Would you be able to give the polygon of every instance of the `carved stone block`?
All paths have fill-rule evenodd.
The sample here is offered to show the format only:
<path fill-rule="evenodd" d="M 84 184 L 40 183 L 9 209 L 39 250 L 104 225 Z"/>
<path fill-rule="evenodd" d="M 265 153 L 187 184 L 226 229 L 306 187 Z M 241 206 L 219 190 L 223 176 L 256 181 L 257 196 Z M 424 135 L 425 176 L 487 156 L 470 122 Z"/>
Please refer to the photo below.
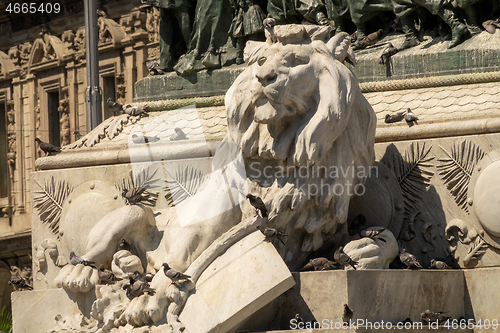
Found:
<path fill-rule="evenodd" d="M 227 332 L 258 310 L 290 288 L 295 284 L 291 274 L 273 245 L 264 241 L 264 236 L 257 230 L 234 245 L 210 265 L 200 277 L 197 283 L 196 292 L 189 297 L 184 308 L 179 317 L 180 321 L 186 325 L 186 329 L 188 333 L 221 332 Z"/>

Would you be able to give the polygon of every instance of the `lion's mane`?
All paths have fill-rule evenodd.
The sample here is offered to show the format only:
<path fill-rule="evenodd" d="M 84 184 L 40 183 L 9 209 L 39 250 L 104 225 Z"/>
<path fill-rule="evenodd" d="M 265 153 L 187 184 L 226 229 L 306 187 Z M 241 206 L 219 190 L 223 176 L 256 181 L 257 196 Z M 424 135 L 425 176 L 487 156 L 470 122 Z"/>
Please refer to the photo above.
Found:
<path fill-rule="evenodd" d="M 317 30 L 309 31 L 307 26 L 282 26 L 276 33 L 281 43 L 254 43 L 247 45 L 245 52 L 248 66 L 227 92 L 225 102 L 227 111 L 228 131 L 226 141 L 235 143 L 241 148 L 247 168 L 247 175 L 254 185 L 251 191 L 259 193 L 271 209 L 273 224 L 287 228 L 289 233 L 301 229 L 307 233 L 295 237 L 302 241 L 302 251 L 316 251 L 324 242 L 325 234 L 333 235 L 339 230 L 338 224 L 344 224 L 347 218 L 349 202 L 352 196 L 347 190 L 349 186 L 353 189 L 364 182 L 374 161 L 374 143 L 376 119 L 373 109 L 362 94 L 355 76 L 336 56 L 343 45 L 341 36 L 334 41 L 326 39 L 326 34 L 318 34 Z M 267 168 L 274 171 L 286 169 L 287 173 L 282 177 L 256 172 Z M 331 176 L 332 167 L 341 172 L 338 177 Z M 289 30 L 303 29 L 290 37 Z M 345 192 L 339 194 L 341 187 Z M 304 178 L 307 169 L 309 173 Z"/>

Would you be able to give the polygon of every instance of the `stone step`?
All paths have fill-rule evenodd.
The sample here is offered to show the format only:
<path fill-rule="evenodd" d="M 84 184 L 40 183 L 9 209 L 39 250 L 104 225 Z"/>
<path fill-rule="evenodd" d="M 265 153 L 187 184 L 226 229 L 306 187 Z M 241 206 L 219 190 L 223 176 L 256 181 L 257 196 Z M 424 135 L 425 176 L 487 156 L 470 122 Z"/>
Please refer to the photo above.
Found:
<path fill-rule="evenodd" d="M 343 304 L 348 304 L 354 313 L 353 322 L 359 319 L 375 323 L 383 321 L 395 324 L 409 318 L 415 322 L 420 321 L 420 314 L 427 309 L 434 311 L 442 311 L 452 318 L 457 319 L 463 316 L 467 318 L 465 306 L 465 280 L 463 272 L 459 270 L 366 270 L 362 271 L 329 271 L 293 273 L 296 285 L 284 294 L 256 313 L 245 322 L 238 330 L 250 332 L 265 331 L 277 331 L 290 328 L 290 321 L 299 313 L 305 322 L 341 322 L 343 311 Z M 364 328 L 358 328 L 358 332 L 363 332 Z M 341 328 L 342 333 L 348 331 Z M 383 332 L 378 328 L 376 332 Z M 439 331 L 432 328 L 433 332 Z"/>

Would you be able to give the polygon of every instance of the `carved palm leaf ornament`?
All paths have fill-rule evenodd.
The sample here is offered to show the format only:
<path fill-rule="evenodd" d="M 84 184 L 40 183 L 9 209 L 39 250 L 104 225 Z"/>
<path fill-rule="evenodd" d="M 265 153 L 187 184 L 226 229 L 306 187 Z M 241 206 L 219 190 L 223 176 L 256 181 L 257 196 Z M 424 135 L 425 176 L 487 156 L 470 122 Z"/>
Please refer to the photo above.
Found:
<path fill-rule="evenodd" d="M 59 224 L 62 210 L 63 202 L 74 189 L 65 181 L 63 180 L 56 181 L 52 175 L 43 185 L 36 180 L 34 180 L 40 190 L 36 190 L 33 198 L 35 208 L 38 212 L 40 220 L 44 223 L 49 225 L 50 230 L 59 238 Z"/>
<path fill-rule="evenodd" d="M 175 172 L 171 172 L 165 167 L 163 168 L 166 173 L 165 181 L 169 190 L 165 196 L 169 207 L 179 203 L 187 198 L 195 195 L 201 188 L 201 186 L 205 180 L 205 176 L 202 171 L 190 165 L 183 166 L 185 167 L 178 166 Z"/>
<path fill-rule="evenodd" d="M 405 218 L 409 218 L 414 211 L 417 211 L 417 205 L 419 201 L 421 201 L 428 185 L 434 173 L 432 170 L 433 164 L 429 162 L 435 158 L 429 155 L 431 148 L 427 149 L 426 150 L 425 143 L 421 145 L 417 142 L 416 143 L 412 143 L 407 151 L 405 151 L 404 157 L 401 155 L 394 160 L 394 164 L 387 167 L 391 168 L 397 179 L 399 185 L 402 191 L 403 198 L 405 203 Z"/>
<path fill-rule="evenodd" d="M 159 195 L 158 193 L 150 190 L 150 189 L 160 187 L 157 185 L 162 183 L 160 178 L 157 176 L 158 168 L 154 168 L 151 166 L 142 168 L 138 171 L 130 170 L 126 177 L 123 178 L 121 182 L 116 184 L 115 186 L 120 192 L 124 189 L 131 189 L 136 187 L 140 187 L 147 188 L 143 195 L 144 198 L 141 202 L 142 204 L 153 207 L 156 205 L 157 199 Z"/>
<path fill-rule="evenodd" d="M 469 207 L 467 203 L 467 195 L 469 184 L 474 168 L 480 160 L 484 157 L 485 153 L 477 146 L 471 142 L 466 140 L 460 142 L 456 141 L 451 148 L 451 153 L 450 153 L 440 146 L 440 147 L 448 157 L 438 160 L 441 164 L 437 166 L 439 174 L 459 207 L 468 212 Z"/>

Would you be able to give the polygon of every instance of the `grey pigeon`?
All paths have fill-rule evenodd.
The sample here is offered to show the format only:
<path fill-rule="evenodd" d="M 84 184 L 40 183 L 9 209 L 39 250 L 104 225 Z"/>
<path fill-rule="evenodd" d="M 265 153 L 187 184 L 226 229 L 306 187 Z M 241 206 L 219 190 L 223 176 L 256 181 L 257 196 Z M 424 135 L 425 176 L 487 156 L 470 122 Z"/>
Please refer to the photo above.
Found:
<path fill-rule="evenodd" d="M 153 274 L 149 273 L 141 273 L 137 271 L 135 271 L 134 274 L 134 280 L 137 280 L 145 282 L 151 282 L 154 276 Z"/>
<path fill-rule="evenodd" d="M 338 262 L 332 261 L 327 261 L 320 270 L 322 271 L 329 270 L 337 270 L 341 268 L 342 266 L 337 263 Z"/>
<path fill-rule="evenodd" d="M 76 130 L 72 133 L 75 135 L 75 139 L 78 140 L 79 140 L 83 137 L 78 130 Z"/>
<path fill-rule="evenodd" d="M 143 136 L 142 132 L 138 134 L 134 133 L 131 136 L 133 142 L 137 144 L 142 143 L 147 143 L 159 141 L 161 139 L 157 136 Z"/>
<path fill-rule="evenodd" d="M 409 123 L 412 122 L 416 122 L 419 118 L 412 112 L 410 108 L 407 108 L 407 111 L 405 115 L 404 116 L 405 121 Z"/>
<path fill-rule="evenodd" d="M 266 19 L 263 20 L 263 25 L 264 27 L 269 33 L 270 34 L 272 43 L 277 43 L 277 38 L 274 32 L 274 27 L 276 24 L 276 20 L 273 18 L 272 18 L 271 14 L 268 14 L 266 18 Z"/>
<path fill-rule="evenodd" d="M 49 143 L 46 143 L 42 141 L 38 138 L 35 138 L 35 140 L 39 145 L 40 149 L 46 154 L 45 156 L 49 155 L 51 153 L 57 153 L 61 152 L 61 148 Z"/>
<path fill-rule="evenodd" d="M 146 293 L 151 296 L 155 294 L 155 290 L 150 287 L 148 282 L 133 279 L 132 277 L 129 277 L 129 284 L 124 285 L 123 288 L 126 292 L 127 297 L 131 300 Z"/>
<path fill-rule="evenodd" d="M 356 265 L 359 263 L 354 260 L 350 258 L 347 254 L 343 252 L 343 246 L 341 246 L 335 251 L 334 256 L 334 260 L 343 266 L 351 265 L 350 266 L 354 269 L 356 270 L 355 264 Z"/>
<path fill-rule="evenodd" d="M 179 127 L 175 127 L 174 129 L 174 133 L 170 136 L 170 140 L 172 141 L 181 140 L 187 139 L 187 137 L 185 133 Z"/>
<path fill-rule="evenodd" d="M 141 187 L 137 187 L 129 190 L 123 188 L 122 195 L 130 205 L 138 202 L 142 200 L 143 199 L 142 194 L 144 193 L 145 189 L 146 188 Z"/>
<path fill-rule="evenodd" d="M 405 113 L 406 115 L 406 111 L 402 111 L 402 112 L 391 114 L 392 115 L 388 114 L 385 117 L 385 123 L 393 123 L 402 121 L 404 118 Z"/>
<path fill-rule="evenodd" d="M 413 254 L 406 252 L 406 249 L 402 249 L 399 257 L 402 263 L 406 265 L 408 267 L 405 269 L 408 269 L 413 266 L 415 266 L 419 268 L 423 268 L 419 261 L 418 260 Z"/>
<path fill-rule="evenodd" d="M 116 282 L 117 280 L 112 271 L 105 269 L 105 268 L 103 264 L 101 264 L 98 271 L 98 274 L 101 284 L 112 284 Z"/>
<path fill-rule="evenodd" d="M 349 308 L 348 304 L 344 304 L 343 306 L 344 308 L 342 318 L 343 323 L 349 323 L 350 319 L 351 321 L 353 317 L 353 311 Z"/>
<path fill-rule="evenodd" d="M 288 235 L 285 235 L 280 231 L 273 228 L 267 227 L 269 228 L 264 228 L 260 226 L 257 226 L 257 229 L 259 229 L 265 237 L 267 241 L 272 241 L 273 238 L 277 238 L 283 245 L 285 244 L 283 240 L 281 238 Z"/>
<path fill-rule="evenodd" d="M 353 236 L 358 233 L 361 227 L 365 227 L 366 221 L 366 217 L 362 214 L 358 214 L 351 222 L 349 225 L 349 231 L 348 229 L 349 235 L 349 236 Z"/>
<path fill-rule="evenodd" d="M 114 101 L 110 98 L 107 99 L 107 104 L 110 110 L 114 112 L 112 113 L 116 116 L 120 114 L 122 110 L 123 106 L 119 103 Z"/>
<path fill-rule="evenodd" d="M 491 34 L 495 34 L 497 28 L 500 28 L 499 21 L 499 19 L 494 19 L 496 20 L 488 20 L 483 22 L 483 24 L 482 24 L 486 31 Z"/>
<path fill-rule="evenodd" d="M 422 314 L 421 312 L 421 319 L 428 323 L 432 322 L 441 321 L 445 321 L 451 318 L 452 317 L 446 316 L 445 317 L 444 312 L 434 312 L 429 310 L 425 310 Z"/>
<path fill-rule="evenodd" d="M 322 257 L 318 257 L 318 258 L 311 259 L 308 264 L 307 264 L 300 270 L 302 271 L 313 270 L 317 271 L 322 269 L 325 264 L 330 261 L 326 258 Z"/>
<path fill-rule="evenodd" d="M 361 238 L 369 238 L 375 240 L 375 239 L 385 242 L 387 241 L 384 238 L 387 236 L 380 234 L 386 229 L 384 228 L 373 229 L 367 230 L 363 225 L 360 229 L 359 234 Z"/>
<path fill-rule="evenodd" d="M 363 49 L 367 47 L 375 44 L 382 38 L 383 30 L 384 29 L 379 29 L 379 30 L 368 35 L 356 43 L 356 45 L 352 48 L 355 50 Z"/>
<path fill-rule="evenodd" d="M 434 259 L 431 259 L 430 264 L 430 268 L 433 269 L 451 269 L 451 267 L 444 262 L 443 261 L 439 261 Z"/>
<path fill-rule="evenodd" d="M 245 196 L 249 199 L 251 205 L 256 208 L 256 213 L 258 209 L 260 211 L 263 218 L 267 218 L 268 216 L 268 212 L 266 207 L 263 201 L 260 197 L 252 195 L 250 193 Z"/>
<path fill-rule="evenodd" d="M 33 288 L 30 284 L 30 282 L 28 278 L 20 273 L 20 269 L 19 268 L 15 266 L 11 266 L 11 277 L 8 282 L 8 284 L 13 286 L 15 290 L 15 291 L 20 290 L 33 290 Z"/>
<path fill-rule="evenodd" d="M 385 65 L 388 59 L 395 54 L 399 52 L 399 50 L 395 47 L 394 47 L 392 43 L 389 42 L 386 47 L 383 51 L 381 55 L 379 63 L 383 65 Z"/>
<path fill-rule="evenodd" d="M 124 239 L 123 238 L 118 246 L 118 251 L 123 250 L 130 251 L 131 249 L 131 244 L 129 243 Z"/>
<path fill-rule="evenodd" d="M 163 75 L 167 72 L 165 68 L 160 65 L 159 59 L 155 59 L 157 60 L 150 60 L 146 61 L 146 66 L 150 75 L 152 76 L 157 75 Z"/>
<path fill-rule="evenodd" d="M 147 112 L 146 109 L 143 108 L 139 106 L 133 106 L 129 104 L 125 104 L 127 105 L 123 106 L 123 109 L 125 113 L 131 116 L 138 116 Z"/>
<path fill-rule="evenodd" d="M 296 322 L 296 324 L 301 323 L 305 322 L 304 321 L 302 317 L 301 317 L 299 313 L 297 313 L 294 317 L 294 318 Z"/>
<path fill-rule="evenodd" d="M 165 276 L 171 280 L 173 282 L 170 284 L 173 284 L 180 281 L 187 280 L 191 278 L 191 276 L 182 273 L 171 268 L 170 267 L 167 263 L 163 263 L 162 265 Z"/>
<path fill-rule="evenodd" d="M 92 266 L 96 263 L 95 262 L 86 260 L 86 259 L 76 256 L 74 252 L 71 252 L 70 255 L 70 262 L 72 265 L 76 265 L 81 264 L 85 266 L 96 267 Z"/>

